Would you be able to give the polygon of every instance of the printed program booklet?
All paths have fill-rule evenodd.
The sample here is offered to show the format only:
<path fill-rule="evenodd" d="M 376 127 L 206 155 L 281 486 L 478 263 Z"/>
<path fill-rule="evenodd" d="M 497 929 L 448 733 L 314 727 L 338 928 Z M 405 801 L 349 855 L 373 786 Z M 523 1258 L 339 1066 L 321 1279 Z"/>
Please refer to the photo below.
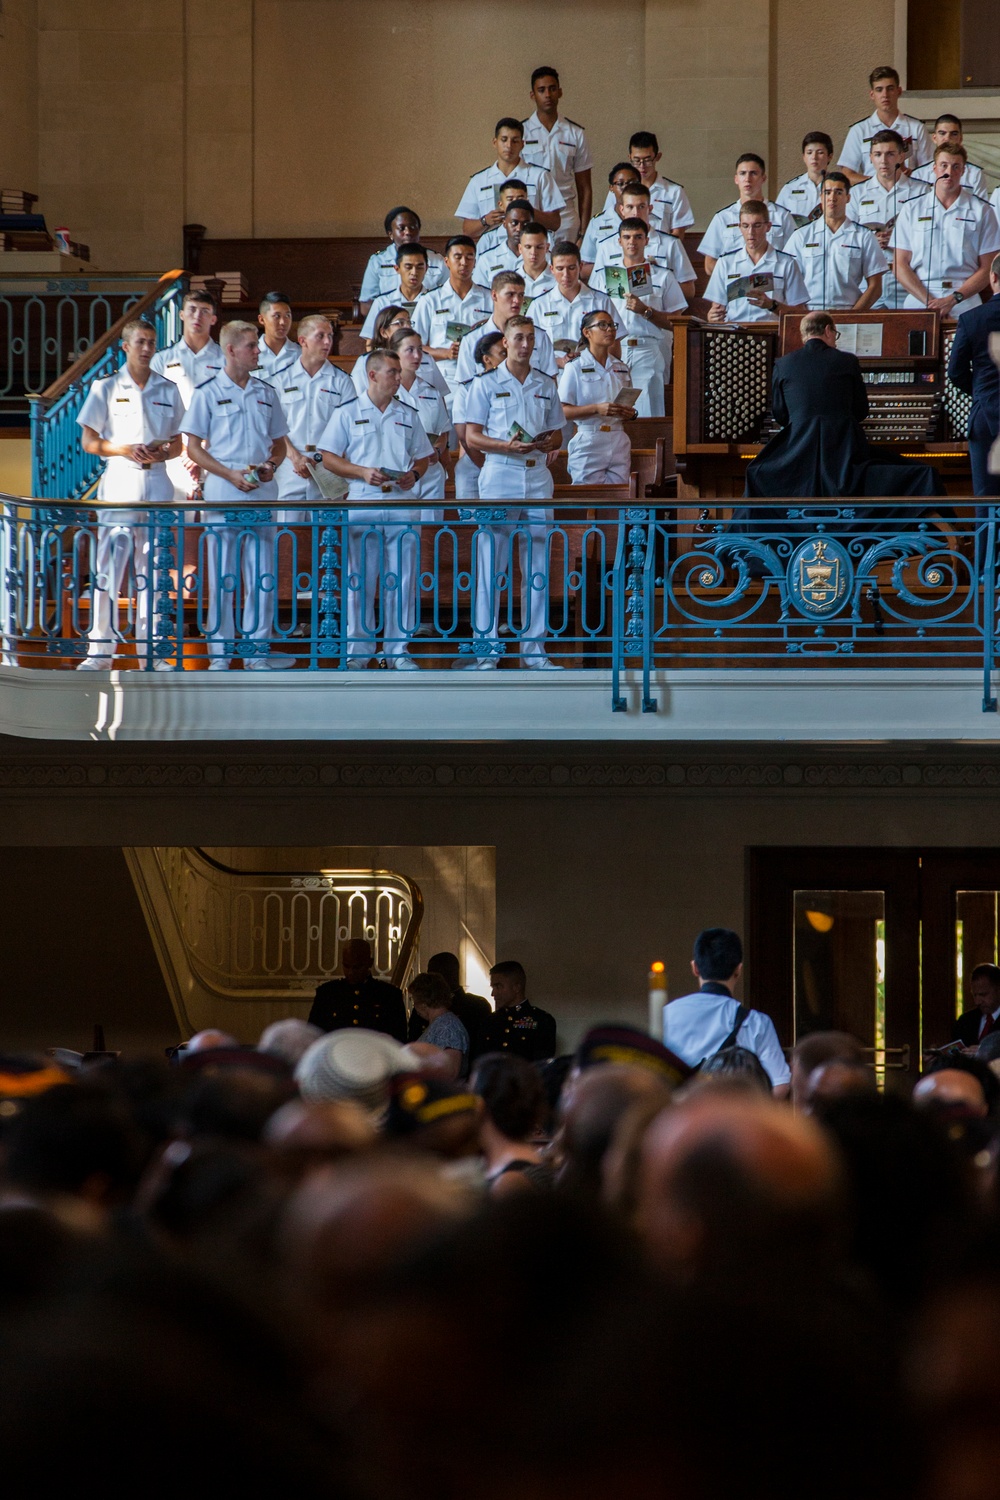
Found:
<path fill-rule="evenodd" d="M 607 265 L 604 269 L 606 293 L 613 298 L 624 299 L 631 293 L 638 293 L 649 288 L 650 284 L 649 267 L 646 262 L 638 266 L 630 268 L 616 265 Z"/>
<path fill-rule="evenodd" d="M 726 291 L 728 303 L 740 298 L 745 298 L 751 292 L 762 292 L 771 293 L 773 301 L 774 276 L 772 272 L 752 273 L 737 277 L 728 282 Z"/>
<path fill-rule="evenodd" d="M 512 424 L 508 434 L 508 440 L 515 440 L 527 444 L 533 444 L 537 442 L 537 438 L 528 433 L 516 420 Z"/>
<path fill-rule="evenodd" d="M 803 227 L 819 218 L 822 212 L 822 205 L 819 202 L 808 215 L 792 214 L 797 229 Z"/>

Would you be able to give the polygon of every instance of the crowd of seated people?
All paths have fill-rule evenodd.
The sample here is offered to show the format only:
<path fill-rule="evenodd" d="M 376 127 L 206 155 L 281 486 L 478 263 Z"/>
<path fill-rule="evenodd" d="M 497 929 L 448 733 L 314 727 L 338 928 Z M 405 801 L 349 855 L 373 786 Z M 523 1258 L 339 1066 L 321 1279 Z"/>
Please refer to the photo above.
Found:
<path fill-rule="evenodd" d="M 562 92 L 556 69 L 542 65 L 531 75 L 532 116 L 498 120 L 493 133 L 494 161 L 471 176 L 454 213 L 459 227 L 439 255 L 420 242 L 421 216 L 405 204 L 385 214 L 386 247 L 371 256 L 361 282 L 364 352 L 348 375 L 331 363 L 333 326 L 315 313 L 298 321 L 288 296 L 273 290 L 261 302 L 257 324 L 231 320 L 213 337 L 219 317 L 206 291 L 189 291 L 181 309 L 182 337 L 158 353 L 150 324 L 134 319 L 122 331 L 125 362 L 116 375 L 94 383 L 78 417 L 85 449 L 105 461 L 98 497 L 120 509 L 100 514 L 95 536 L 87 669 L 107 668 L 114 658 L 116 600 L 127 576 L 149 576 L 152 538 L 140 512 L 144 501 L 205 502 L 206 644 L 212 670 L 229 670 L 239 634 L 257 671 L 295 666 L 295 657 L 273 651 L 275 529 L 263 512 L 249 542 L 230 517 L 246 499 L 278 504 L 277 523 L 305 522 L 320 499 L 344 498 L 349 520 L 348 668 L 362 669 L 377 655 L 397 671 L 417 668 L 407 648 L 417 617 L 420 527 L 440 520 L 449 479 L 456 503 L 508 501 L 509 510 L 477 538 L 471 570 L 478 667 L 496 667 L 497 580 L 505 578 L 515 529 L 523 583 L 521 665 L 556 669 L 545 649 L 545 536 L 553 518 L 554 468 L 564 451 L 572 485 L 626 485 L 633 465 L 628 422 L 664 416 L 675 318 L 689 310 L 698 282 L 683 240 L 695 219 L 682 186 L 660 172 L 660 145 L 652 132 L 637 130 L 608 174 L 608 197 L 594 212 L 591 156 L 584 129 L 558 112 Z M 901 113 L 899 77 L 881 66 L 869 76 L 872 115 L 851 127 L 838 159 L 831 136 L 814 129 L 803 138 L 803 170 L 770 199 L 764 158 L 749 150 L 735 162 L 736 200 L 716 212 L 697 247 L 704 258 L 708 320 L 728 325 L 773 318 L 783 311 L 931 309 L 957 318 L 979 303 L 1000 238 L 995 208 L 982 195 L 982 170 L 969 164 L 958 118 L 942 114 L 930 136 L 921 122 Z M 134 637 L 140 647 L 148 640 L 151 588 L 135 589 Z M 392 578 L 391 616 L 377 641 L 376 598 Z M 236 622 L 236 577 L 242 582 L 242 617 Z"/>
<path fill-rule="evenodd" d="M 555 1020 L 532 1001 L 525 969 L 512 959 L 492 969 L 493 1004 L 462 989 L 456 956 L 438 953 L 402 992 L 374 975 L 366 942 L 344 948 L 344 976 L 320 986 L 311 1018 L 271 1023 L 254 1045 L 206 1030 L 162 1058 L 53 1051 L 0 1055 L 0 1447 L 10 1493 L 92 1482 L 105 1492 L 299 1494 L 354 1500 L 454 1500 L 464 1495 L 727 1500 L 735 1493 L 762 1500 L 993 1500 L 1000 1445 L 989 1411 L 1000 1374 L 1000 1061 L 1000 969 L 980 965 L 960 1046 L 932 1062 L 913 1089 L 880 1088 L 859 1039 L 834 1031 L 800 1037 L 787 1065 L 766 1015 L 734 1001 L 740 952 L 737 935 L 711 928 L 694 945 L 699 990 L 664 1007 L 680 1051 L 620 1022 L 592 1027 L 572 1053 L 559 1053 Z"/>

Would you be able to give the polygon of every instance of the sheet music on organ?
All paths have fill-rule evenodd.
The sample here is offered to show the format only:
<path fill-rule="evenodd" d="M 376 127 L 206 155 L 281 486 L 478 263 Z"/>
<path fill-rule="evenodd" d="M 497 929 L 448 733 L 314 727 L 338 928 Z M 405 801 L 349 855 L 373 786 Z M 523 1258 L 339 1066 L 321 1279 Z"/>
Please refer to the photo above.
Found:
<path fill-rule="evenodd" d="M 838 348 L 843 352 L 851 353 L 862 358 L 877 358 L 882 356 L 883 332 L 882 322 L 876 323 L 838 323 Z"/>

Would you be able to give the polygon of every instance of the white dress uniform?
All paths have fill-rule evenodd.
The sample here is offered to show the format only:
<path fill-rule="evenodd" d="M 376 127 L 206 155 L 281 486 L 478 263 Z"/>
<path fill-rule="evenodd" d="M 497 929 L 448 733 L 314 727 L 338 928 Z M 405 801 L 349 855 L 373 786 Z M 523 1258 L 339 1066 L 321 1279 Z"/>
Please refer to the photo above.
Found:
<path fill-rule="evenodd" d="M 301 349 L 297 342 L 287 338 L 281 349 L 276 355 L 267 344 L 265 336 L 261 335 L 258 340 L 258 366 L 255 372 L 257 378 L 270 381 L 272 377 L 299 360 Z"/>
<path fill-rule="evenodd" d="M 395 290 L 389 293 L 381 294 L 373 300 L 360 331 L 360 337 L 369 340 L 373 337 L 376 319 L 381 311 L 388 306 L 400 306 L 408 311 L 412 321 L 423 297 L 430 294 L 423 290 L 413 303 L 403 297 L 397 279 Z"/>
<path fill-rule="evenodd" d="M 593 162 L 584 127 L 560 115 L 550 131 L 539 119 L 536 111 L 523 122 L 524 148 L 530 158 L 539 161 L 549 170 L 565 200 L 565 207 L 560 211 L 559 238 L 576 242 L 580 229 L 579 203 L 575 175 L 592 168 Z"/>
<path fill-rule="evenodd" d="M 717 260 L 731 251 L 745 247 L 739 225 L 741 201 L 737 200 L 715 214 L 706 232 L 698 246 L 700 252 Z M 769 213 L 771 227 L 768 232 L 768 240 L 773 249 L 781 250 L 796 228 L 793 215 L 770 200 L 764 200 Z"/>
<path fill-rule="evenodd" d="M 341 370 L 327 361 L 311 376 L 300 359 L 293 365 L 287 366 L 270 383 L 277 396 L 287 424 L 287 436 L 300 453 L 311 455 L 318 451 L 319 440 L 335 410 L 356 400 L 358 395 L 349 377 Z M 281 502 L 296 504 L 322 504 L 322 495 L 314 479 L 302 477 L 295 472 L 290 458 L 286 456 L 277 470 L 278 497 Z M 306 523 L 309 519 L 309 510 L 294 509 L 278 512 L 278 524 Z"/>
<path fill-rule="evenodd" d="M 850 309 L 856 304 L 871 277 L 888 270 L 888 263 L 873 233 L 847 218 L 836 231 L 831 231 L 823 217 L 796 231 L 786 244 L 785 252 L 796 260 L 803 274 L 809 294 L 808 307 L 812 310 Z"/>
<path fill-rule="evenodd" d="M 116 649 L 118 592 L 132 558 L 136 581 L 136 611 L 135 640 L 139 647 L 148 640 L 153 583 L 150 567 L 151 530 L 148 513 L 136 508 L 145 502 L 173 500 L 174 486 L 162 462 L 145 467 L 122 455 L 105 459 L 97 497 L 123 507 L 113 518 L 99 512 L 96 553 L 92 561 L 92 614 L 87 661 L 97 667 L 110 667 Z M 124 365 L 115 375 L 94 381 L 77 418 L 78 425 L 89 427 L 115 445 L 165 443 L 180 434 L 184 418 L 184 404 L 177 385 L 151 370 L 144 388 L 137 387 Z"/>
<path fill-rule="evenodd" d="M 647 238 L 646 253 L 650 260 L 671 270 L 678 282 L 695 282 L 696 274 L 682 242 L 674 236 L 653 231 Z M 614 234 L 603 239 L 598 246 L 591 277 L 592 284 L 600 286 L 603 280 L 602 272 L 606 265 L 623 265 L 624 255 L 616 228 Z"/>
<path fill-rule="evenodd" d="M 392 292 L 398 285 L 398 276 L 396 268 L 397 246 L 391 240 L 386 248 L 371 255 L 367 263 L 360 290 L 359 301 L 370 302 L 377 296 Z M 444 259 L 438 252 L 428 250 L 429 265 L 424 281 L 424 290 L 435 289 L 448 279 L 449 273 Z"/>
<path fill-rule="evenodd" d="M 446 330 L 449 323 L 462 323 L 474 328 L 488 319 L 492 312 L 492 297 L 482 288 L 474 284 L 467 296 L 461 297 L 449 280 L 441 287 L 419 300 L 413 316 L 413 326 L 419 333 L 425 348 L 444 348 L 450 345 Z M 449 391 L 453 391 L 457 380 L 457 360 L 432 361 L 448 385 Z"/>
<path fill-rule="evenodd" d="M 980 256 L 1000 251 L 1000 225 L 988 202 L 963 188 L 950 208 L 943 207 L 934 191 L 904 204 L 900 210 L 891 238 L 891 248 L 911 251 L 911 268 L 929 290 L 930 296 L 946 296 L 978 269 Z M 954 316 L 960 316 L 981 303 L 980 294 L 973 294 L 954 307 Z M 907 293 L 904 309 L 919 309 L 924 301 Z"/>
<path fill-rule="evenodd" d="M 617 235 L 621 220 L 615 206 L 609 210 L 605 208 L 600 214 L 592 217 L 583 236 L 580 247 L 581 262 L 594 263 L 599 243 L 610 235 Z M 612 203 L 614 198 L 612 193 Z"/>
<path fill-rule="evenodd" d="M 479 370 L 475 362 L 475 350 L 480 338 L 492 332 L 502 332 L 492 314 L 485 324 L 464 336 L 460 342 L 457 364 L 457 382 L 465 383 L 475 378 Z M 558 369 L 551 341 L 545 331 L 536 325 L 535 340 L 530 367 L 554 378 Z"/>
<path fill-rule="evenodd" d="M 245 531 L 215 511 L 202 512 L 204 556 L 198 571 L 208 573 L 207 616 L 202 625 L 212 663 L 227 664 L 235 653 L 235 581 L 239 563 L 244 589 L 242 636 L 254 642 L 268 642 L 273 627 L 276 584 L 275 528 L 267 513 L 248 508 Z M 285 436 L 288 426 L 274 389 L 252 374 L 242 389 L 224 371 L 196 389 L 184 421 L 184 433 L 200 438 L 218 462 L 238 470 L 267 462 L 274 439 Z M 205 472 L 203 490 L 206 503 L 238 509 L 245 500 L 276 501 L 279 493 L 275 478 L 246 495 L 221 476 Z M 247 666 L 263 659 L 263 654 L 247 659 Z"/>
<path fill-rule="evenodd" d="M 793 218 L 806 219 L 820 205 L 822 180 L 815 184 L 807 171 L 785 183 L 777 195 L 775 201 L 777 205 L 792 214 Z"/>
<path fill-rule="evenodd" d="M 568 467 L 573 484 L 626 483 L 630 474 L 631 443 L 620 418 L 593 416 L 575 420 L 576 431 L 568 447 Z M 560 374 L 558 388 L 560 399 L 565 405 L 582 406 L 615 400 L 618 392 L 632 384 L 631 371 L 623 361 L 610 355 L 603 366 L 586 348 L 578 358 L 567 365 Z"/>
<path fill-rule="evenodd" d="M 530 308 L 537 299 L 552 291 L 556 284 L 551 270 L 548 266 L 533 280 L 521 264 L 520 272 L 525 282 L 524 298 L 521 311 L 530 316 Z"/>
<path fill-rule="evenodd" d="M 479 496 L 479 468 L 463 448 L 456 463 L 454 472 L 455 494 L 458 501 L 476 500 Z M 453 395 L 452 420 L 456 427 L 466 422 L 468 397 L 474 382 L 456 384 Z"/>
<path fill-rule="evenodd" d="M 504 173 L 497 162 L 471 176 L 455 212 L 455 217 L 462 219 L 480 219 L 496 208 L 496 191 L 511 177 L 524 181 L 527 189 L 526 198 L 534 207 L 546 212 L 562 211 L 566 205 L 564 197 L 552 175 L 541 162 L 530 160 L 523 156 L 510 173 Z"/>
<path fill-rule="evenodd" d="M 547 526 L 552 522 L 552 510 L 534 502 L 551 499 L 554 485 L 546 454 L 536 451 L 525 455 L 486 453 L 479 477 L 479 500 L 512 502 L 506 513 L 506 522 L 481 525 L 475 534 L 476 592 L 474 614 L 475 635 L 490 645 L 490 655 L 480 658 L 495 665 L 499 654 L 499 621 L 502 589 L 498 581 L 509 573 L 511 532 L 520 523 L 521 604 L 520 645 L 522 661 L 529 665 L 544 658 L 543 643 L 547 633 L 548 581 Z M 481 425 L 486 436 L 506 441 L 515 423 L 534 436 L 562 428 L 564 419 L 555 380 L 531 368 L 523 384 L 513 376 L 506 363 L 474 380 L 467 401 L 466 422 Z"/>
<path fill-rule="evenodd" d="M 502 271 L 514 270 L 521 274 L 522 264 L 517 250 L 511 250 L 505 230 L 501 238 L 487 249 L 479 248 L 473 274 L 473 282 L 481 289 L 490 289 L 495 275 Z"/>
<path fill-rule="evenodd" d="M 448 385 L 436 362 L 425 351 L 418 369 L 419 376 L 430 383 L 445 397 L 448 393 Z M 369 354 L 361 353 L 352 368 L 350 378 L 358 396 L 367 394 L 368 386 L 366 363 Z"/>
<path fill-rule="evenodd" d="M 732 280 L 746 275 L 770 273 L 773 277 L 773 288 L 768 299 L 790 306 L 805 305 L 808 300 L 808 288 L 796 260 L 788 254 L 770 247 L 757 263 L 753 262 L 745 245 L 719 258 L 704 293 L 707 301 L 721 304 L 726 310 L 726 320 L 730 322 L 746 322 L 772 320 L 778 315 L 742 296 L 727 302 L 727 287 Z"/>
<path fill-rule="evenodd" d="M 152 358 L 150 369 L 175 383 L 179 389 L 185 409 L 189 406 L 194 391 L 198 386 L 219 373 L 224 367 L 225 360 L 221 346 L 211 338 L 201 350 L 195 352 L 183 337 L 174 344 L 156 353 Z M 189 474 L 182 455 L 167 461 L 166 470 L 172 481 L 174 502 L 179 504 L 192 495 L 196 482 Z"/>
<path fill-rule="evenodd" d="M 866 174 L 871 170 L 870 149 L 873 136 L 888 128 L 898 133 L 907 149 L 906 166 L 913 169 L 924 165 L 933 159 L 933 148 L 923 122 L 905 114 L 899 114 L 890 127 L 885 125 L 876 111 L 866 118 L 856 122 L 849 128 L 843 149 L 838 160 L 840 164 L 859 174 Z"/>
<path fill-rule="evenodd" d="M 929 189 L 925 183 L 915 183 L 912 177 L 899 176 L 891 188 L 884 188 L 874 174 L 853 188 L 846 207 L 847 218 L 864 226 L 892 226 L 903 203 L 926 194 Z M 902 310 L 907 293 L 892 273 L 892 256 L 887 256 L 889 268 L 883 279 L 882 294 L 872 310 Z"/>
<path fill-rule="evenodd" d="M 978 196 L 987 197 L 983 168 L 973 163 L 967 162 L 964 167 L 961 179 L 962 186 Z M 910 180 L 933 186 L 936 180 L 934 172 L 933 160 L 911 174 Z"/>
<path fill-rule="evenodd" d="M 621 356 L 630 371 L 631 383 L 642 392 L 636 403 L 638 415 L 644 417 L 661 417 L 665 415 L 664 385 L 669 376 L 673 338 L 672 330 L 656 328 L 642 313 L 628 311 L 624 298 L 611 298 L 626 331 L 621 343 Z M 653 310 L 663 312 L 682 312 L 687 310 L 687 301 L 672 271 L 668 268 L 649 261 L 651 285 L 635 294 Z"/>
<path fill-rule="evenodd" d="M 650 188 L 651 224 L 664 231 L 691 228 L 694 223 L 694 215 L 686 192 L 681 184 L 659 174 Z M 602 217 L 609 216 L 615 213 L 615 196 L 610 187 L 602 209 Z"/>
<path fill-rule="evenodd" d="M 613 301 L 603 292 L 581 283 L 574 299 L 567 299 L 557 286 L 532 302 L 528 314 L 537 327 L 545 331 L 554 347 L 559 340 L 571 341 L 576 345 L 580 340 L 582 320 L 590 313 L 599 310 L 607 311 L 616 325 L 619 337 L 624 337 L 625 328 Z"/>
<path fill-rule="evenodd" d="M 991 194 L 989 201 L 995 215 L 1000 223 L 1000 186 Z"/>
<path fill-rule="evenodd" d="M 416 412 L 422 427 L 429 440 L 451 432 L 451 422 L 445 400 L 435 388 L 417 376 L 409 390 L 400 385 L 398 396 L 399 401 L 412 407 Z M 417 483 L 411 493 L 421 500 L 437 502 L 443 501 L 445 496 L 446 470 L 435 449 L 425 473 Z M 421 511 L 421 522 L 438 523 L 443 519 L 443 512 L 440 508 Z"/>
<path fill-rule="evenodd" d="M 407 657 L 406 644 L 416 629 L 416 583 L 419 558 L 419 509 L 378 508 L 369 505 L 349 510 L 347 604 L 348 660 L 361 667 L 374 655 L 377 633 L 375 594 L 379 585 L 385 655 L 394 666 Z M 320 449 L 363 467 L 385 467 L 400 472 L 411 470 L 419 459 L 429 456 L 432 448 L 412 407 L 395 396 L 382 413 L 365 392 L 357 401 L 334 412 L 320 440 Z M 415 491 L 404 491 L 395 483 L 374 487 L 357 478 L 349 481 L 348 502 L 411 498 Z"/>

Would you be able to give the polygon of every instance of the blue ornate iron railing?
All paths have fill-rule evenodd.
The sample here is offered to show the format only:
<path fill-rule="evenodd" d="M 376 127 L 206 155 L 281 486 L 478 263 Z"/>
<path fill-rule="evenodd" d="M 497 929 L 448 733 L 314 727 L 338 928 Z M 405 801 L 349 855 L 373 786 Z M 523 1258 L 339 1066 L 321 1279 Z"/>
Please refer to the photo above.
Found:
<path fill-rule="evenodd" d="M 339 670 L 371 665 L 425 667 L 539 666 L 545 655 L 562 667 L 611 669 L 612 708 L 625 709 L 622 672 L 642 668 L 642 709 L 656 711 L 656 670 L 698 667 L 965 667 L 982 671 L 984 711 L 997 709 L 991 686 L 997 629 L 996 509 L 944 502 L 765 502 L 705 519 L 672 507 L 616 503 L 588 509 L 567 499 L 537 512 L 495 505 L 424 513 L 393 499 L 373 510 L 317 507 L 304 525 L 289 524 L 259 501 L 195 514 L 164 505 L 131 511 L 95 503 L 54 505 L 8 497 L 0 501 L 0 631 L 6 664 L 78 666 L 88 654 L 102 664 L 178 670 L 217 665 L 254 667 L 270 656 L 302 670 Z"/>
<path fill-rule="evenodd" d="M 185 282 L 183 273 L 178 271 L 160 279 L 146 296 L 135 300 L 82 358 L 40 396 L 31 397 L 32 494 L 38 498 L 81 498 L 90 490 L 101 472 L 102 459 L 84 452 L 80 444 L 77 417 L 93 381 L 113 373 L 123 363 L 118 334 L 129 315 L 146 314 L 156 325 L 158 347 L 163 347 L 179 339 L 181 328 L 179 317 Z"/>

